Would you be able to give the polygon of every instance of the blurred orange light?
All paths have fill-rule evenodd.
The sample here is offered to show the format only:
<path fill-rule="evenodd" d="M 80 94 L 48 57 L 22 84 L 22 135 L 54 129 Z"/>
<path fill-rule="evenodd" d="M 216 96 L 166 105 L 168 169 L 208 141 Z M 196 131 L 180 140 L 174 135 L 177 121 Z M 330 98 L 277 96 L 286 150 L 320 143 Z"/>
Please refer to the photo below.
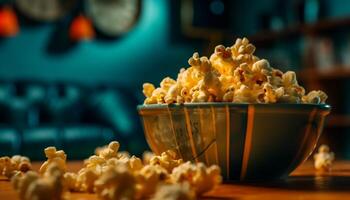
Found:
<path fill-rule="evenodd" d="M 89 40 L 93 39 L 95 35 L 95 30 L 94 32 L 93 26 L 90 20 L 86 17 L 82 15 L 80 15 L 73 19 L 73 20 L 71 24 L 69 32 L 70 38 L 74 41 L 85 40 Z"/>
<path fill-rule="evenodd" d="M 18 20 L 16 14 L 11 7 L 6 6 L 0 9 L 0 36 L 4 37 L 8 37 L 15 36 L 19 31 L 19 25 Z"/>

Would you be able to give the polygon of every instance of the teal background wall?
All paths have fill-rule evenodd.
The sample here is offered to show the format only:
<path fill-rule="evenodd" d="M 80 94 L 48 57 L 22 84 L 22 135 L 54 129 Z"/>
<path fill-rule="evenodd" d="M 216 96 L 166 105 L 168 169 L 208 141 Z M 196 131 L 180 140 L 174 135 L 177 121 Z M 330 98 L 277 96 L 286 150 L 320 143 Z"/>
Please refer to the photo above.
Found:
<path fill-rule="evenodd" d="M 141 16 L 136 26 L 128 33 L 122 37 L 112 40 L 103 41 L 97 40 L 87 41 L 81 42 L 67 52 L 55 55 L 51 54 L 47 52 L 47 46 L 54 29 L 54 24 L 50 23 L 32 27 L 21 27 L 20 33 L 15 37 L 7 39 L 0 40 L 0 79 L 34 79 L 51 81 L 53 80 L 82 82 L 91 84 L 103 82 L 136 86 L 140 85 L 143 81 L 150 81 L 157 83 L 163 77 L 167 75 L 175 75 L 182 66 L 186 65 L 187 59 L 195 49 L 194 45 L 176 44 L 170 42 L 170 1 L 166 0 L 144 0 L 142 3 Z"/>

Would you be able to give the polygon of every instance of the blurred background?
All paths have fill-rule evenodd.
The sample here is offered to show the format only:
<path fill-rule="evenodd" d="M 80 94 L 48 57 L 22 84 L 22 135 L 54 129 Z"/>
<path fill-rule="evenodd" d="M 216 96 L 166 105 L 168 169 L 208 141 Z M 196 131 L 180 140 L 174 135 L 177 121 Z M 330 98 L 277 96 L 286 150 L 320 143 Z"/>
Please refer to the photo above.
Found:
<path fill-rule="evenodd" d="M 35 160 L 44 158 L 42 150 L 47 146 L 52 145 L 65 150 L 69 159 L 82 159 L 92 154 L 95 147 L 105 144 L 112 139 L 120 141 L 122 149 L 138 155 L 148 149 L 135 106 L 143 102 L 142 82 L 150 82 L 157 84 L 166 76 L 176 77 L 180 67 L 187 67 L 187 60 L 195 50 L 204 55 L 210 55 L 217 44 L 232 45 L 237 37 L 247 37 L 257 48 L 256 54 L 260 57 L 268 59 L 273 66 L 282 70 L 296 70 L 299 76 L 299 82 L 308 89 L 323 89 L 329 96 L 328 102 L 333 108 L 320 142 L 328 144 L 335 152 L 337 158 L 350 159 L 350 1 L 342 0 L 267 0 L 261 1 L 247 0 L 243 1 L 229 0 L 0 0 L 0 155 L 24 154 Z"/>

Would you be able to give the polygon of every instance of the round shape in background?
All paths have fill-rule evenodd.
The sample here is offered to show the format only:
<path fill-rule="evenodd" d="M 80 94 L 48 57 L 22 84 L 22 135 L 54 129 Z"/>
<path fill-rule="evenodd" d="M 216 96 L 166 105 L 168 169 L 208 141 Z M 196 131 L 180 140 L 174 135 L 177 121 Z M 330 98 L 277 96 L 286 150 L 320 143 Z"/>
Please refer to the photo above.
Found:
<path fill-rule="evenodd" d="M 140 11 L 140 0 L 86 0 L 86 11 L 87 15 L 91 18 L 96 28 L 104 34 L 112 37 L 121 35 L 127 32 L 134 26 L 138 19 Z"/>
<path fill-rule="evenodd" d="M 15 0 L 16 5 L 19 10 L 26 16 L 31 18 L 35 20 L 44 21 L 54 21 L 59 19 L 64 16 L 76 5 L 77 1 L 78 0 Z"/>
<path fill-rule="evenodd" d="M 323 129 L 325 117 L 330 111 L 330 106 L 323 104 L 247 104 L 225 103 L 195 103 L 197 104 L 174 105 L 142 105 L 137 107 L 142 120 L 147 141 L 152 150 L 157 154 L 170 149 L 175 150 L 186 161 L 203 162 L 208 165 L 216 164 L 220 166 L 224 179 L 229 181 L 262 180 L 285 178 L 312 153 L 315 147 Z"/>

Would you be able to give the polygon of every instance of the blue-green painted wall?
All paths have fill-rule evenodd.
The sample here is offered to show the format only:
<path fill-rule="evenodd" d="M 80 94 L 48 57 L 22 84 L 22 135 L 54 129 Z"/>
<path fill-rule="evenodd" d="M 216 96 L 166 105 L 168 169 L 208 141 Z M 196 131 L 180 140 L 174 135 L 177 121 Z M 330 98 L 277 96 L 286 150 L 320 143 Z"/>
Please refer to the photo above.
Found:
<path fill-rule="evenodd" d="M 151 81 L 158 82 L 160 78 L 168 74 L 175 76 L 179 68 L 186 64 L 187 58 L 195 49 L 191 46 L 170 44 L 170 18 L 169 11 L 170 1 L 166 0 L 144 0 L 142 3 L 142 8 L 140 20 L 134 28 L 124 36 L 116 40 L 104 41 L 95 40 L 80 43 L 72 49 L 62 54 L 53 55 L 47 52 L 47 46 L 51 35 L 54 29 L 54 24 L 48 24 L 32 27 L 23 27 L 18 35 L 14 38 L 4 39 L 0 41 L 0 79 L 21 79 L 56 80 L 65 80 L 82 82 L 86 83 L 107 82 L 112 82 L 118 84 L 131 84 L 135 86 L 146 80 Z"/>

